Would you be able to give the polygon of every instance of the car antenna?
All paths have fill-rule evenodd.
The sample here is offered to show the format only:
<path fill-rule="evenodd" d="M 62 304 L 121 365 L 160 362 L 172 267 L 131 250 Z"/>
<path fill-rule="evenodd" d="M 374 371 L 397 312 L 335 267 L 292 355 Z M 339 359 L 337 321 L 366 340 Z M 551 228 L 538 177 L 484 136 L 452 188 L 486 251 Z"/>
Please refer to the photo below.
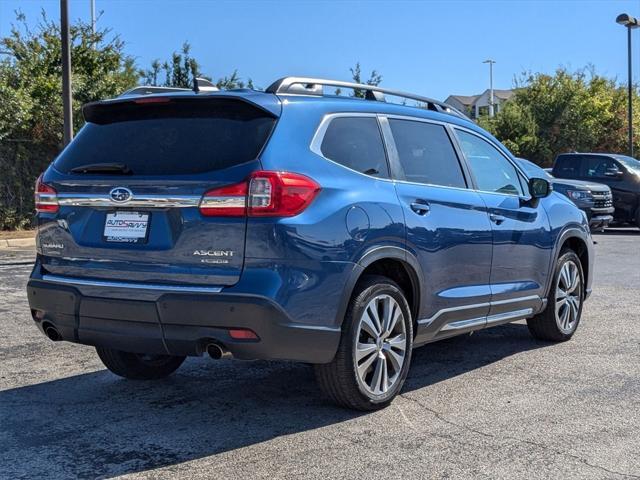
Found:
<path fill-rule="evenodd" d="M 198 77 L 194 77 L 193 80 L 193 88 L 192 88 L 195 93 L 198 93 L 202 91 L 206 92 L 209 91 L 219 91 L 219 88 L 217 87 L 210 81 L 205 78 Z"/>

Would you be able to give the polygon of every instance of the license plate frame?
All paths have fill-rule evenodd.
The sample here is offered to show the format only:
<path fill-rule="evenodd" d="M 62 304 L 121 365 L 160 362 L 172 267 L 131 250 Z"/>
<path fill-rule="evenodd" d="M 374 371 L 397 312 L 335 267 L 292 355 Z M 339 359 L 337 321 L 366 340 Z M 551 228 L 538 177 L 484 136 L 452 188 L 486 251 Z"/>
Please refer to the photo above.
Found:
<path fill-rule="evenodd" d="M 150 228 L 151 216 L 151 212 L 145 212 L 122 210 L 111 211 L 106 213 L 102 237 L 104 241 L 109 243 L 132 244 L 143 244 L 147 242 Z M 119 223 L 124 221 L 125 224 Z"/>

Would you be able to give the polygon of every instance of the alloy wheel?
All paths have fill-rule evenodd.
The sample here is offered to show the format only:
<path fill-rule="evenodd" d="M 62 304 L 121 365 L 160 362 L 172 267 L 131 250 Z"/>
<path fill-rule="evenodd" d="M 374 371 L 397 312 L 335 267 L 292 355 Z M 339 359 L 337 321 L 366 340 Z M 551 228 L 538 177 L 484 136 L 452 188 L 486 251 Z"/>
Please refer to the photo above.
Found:
<path fill-rule="evenodd" d="M 359 320 L 355 338 L 354 355 L 357 376 L 360 386 L 366 393 L 377 396 L 386 394 L 396 383 L 400 377 L 403 365 L 406 359 L 407 341 L 404 315 L 400 306 L 394 298 L 387 294 L 380 294 L 372 299 L 367 305 Z"/>
<path fill-rule="evenodd" d="M 580 308 L 582 299 L 581 279 L 578 267 L 573 261 L 569 260 L 562 265 L 556 282 L 555 311 L 556 321 L 559 329 L 566 334 L 571 333 L 575 328 L 579 319 Z"/>

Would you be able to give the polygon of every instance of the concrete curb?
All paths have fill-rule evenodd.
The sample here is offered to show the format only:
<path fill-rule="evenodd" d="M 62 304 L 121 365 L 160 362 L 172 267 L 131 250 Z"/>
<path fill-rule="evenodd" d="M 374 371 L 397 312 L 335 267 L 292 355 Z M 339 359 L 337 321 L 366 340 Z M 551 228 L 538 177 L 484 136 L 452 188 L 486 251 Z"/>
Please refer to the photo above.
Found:
<path fill-rule="evenodd" d="M 35 236 L 30 238 L 3 239 L 0 239 L 0 249 L 4 249 L 16 247 L 35 247 Z"/>

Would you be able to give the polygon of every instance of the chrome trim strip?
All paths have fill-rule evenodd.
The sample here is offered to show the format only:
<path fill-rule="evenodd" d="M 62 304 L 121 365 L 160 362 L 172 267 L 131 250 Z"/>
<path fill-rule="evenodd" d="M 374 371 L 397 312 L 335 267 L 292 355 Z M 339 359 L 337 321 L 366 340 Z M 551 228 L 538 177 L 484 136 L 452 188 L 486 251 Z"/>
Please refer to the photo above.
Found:
<path fill-rule="evenodd" d="M 533 307 L 524 309 L 492 315 L 488 316 L 486 320 L 486 326 L 488 326 L 499 323 L 503 322 L 512 321 L 524 318 L 529 315 L 533 314 Z"/>
<path fill-rule="evenodd" d="M 439 330 L 442 331 L 458 330 L 480 326 L 488 327 L 499 323 L 512 321 L 524 318 L 533 313 L 533 309 L 531 308 L 524 309 L 481 317 L 472 319 L 457 321 L 446 324 Z"/>
<path fill-rule="evenodd" d="M 541 298 L 537 295 L 532 295 L 528 296 L 515 298 L 497 301 L 492 301 L 491 304 L 493 306 L 497 305 L 501 305 L 520 302 L 523 301 L 535 300 L 539 300 Z"/>
<path fill-rule="evenodd" d="M 486 317 L 480 317 L 478 318 L 458 321 L 449 323 L 444 325 L 439 331 L 444 331 L 457 330 L 472 327 L 486 325 Z"/>
<path fill-rule="evenodd" d="M 531 296 L 519 297 L 510 299 L 488 302 L 445 308 L 438 311 L 431 317 L 423 319 L 417 321 L 418 325 L 423 326 L 427 326 L 432 323 L 442 315 L 446 313 L 471 309 L 488 307 L 507 304 L 527 301 L 540 300 L 539 295 L 529 295 Z M 531 313 L 534 311 L 531 308 Z M 457 321 L 452 323 L 458 323 Z"/>
<path fill-rule="evenodd" d="M 200 203 L 200 207 L 211 208 L 242 208 L 246 206 L 246 197 L 230 196 L 217 196 L 215 197 L 203 197 Z"/>
<path fill-rule="evenodd" d="M 454 307 L 445 308 L 438 311 L 431 317 L 423 319 L 417 321 L 418 324 L 424 326 L 428 325 L 434 322 L 438 318 L 442 315 L 446 313 L 465 310 L 477 308 L 490 307 L 492 303 L 488 302 L 473 304 Z"/>
<path fill-rule="evenodd" d="M 72 194 L 58 194 L 58 202 L 60 206 L 78 206 L 101 207 L 114 207 L 118 206 L 123 207 L 160 208 L 179 208 L 198 207 L 201 199 L 201 196 L 183 195 L 176 195 L 172 196 L 160 195 L 134 195 L 131 200 L 124 202 L 114 202 L 108 194 L 85 194 L 76 193 Z"/>
<path fill-rule="evenodd" d="M 144 283 L 124 282 L 84 279 L 46 274 L 42 276 L 42 280 L 55 283 L 63 284 L 112 288 L 136 289 L 147 290 L 175 292 L 190 293 L 218 293 L 222 291 L 222 287 L 204 287 L 192 286 L 170 285 Z"/>

